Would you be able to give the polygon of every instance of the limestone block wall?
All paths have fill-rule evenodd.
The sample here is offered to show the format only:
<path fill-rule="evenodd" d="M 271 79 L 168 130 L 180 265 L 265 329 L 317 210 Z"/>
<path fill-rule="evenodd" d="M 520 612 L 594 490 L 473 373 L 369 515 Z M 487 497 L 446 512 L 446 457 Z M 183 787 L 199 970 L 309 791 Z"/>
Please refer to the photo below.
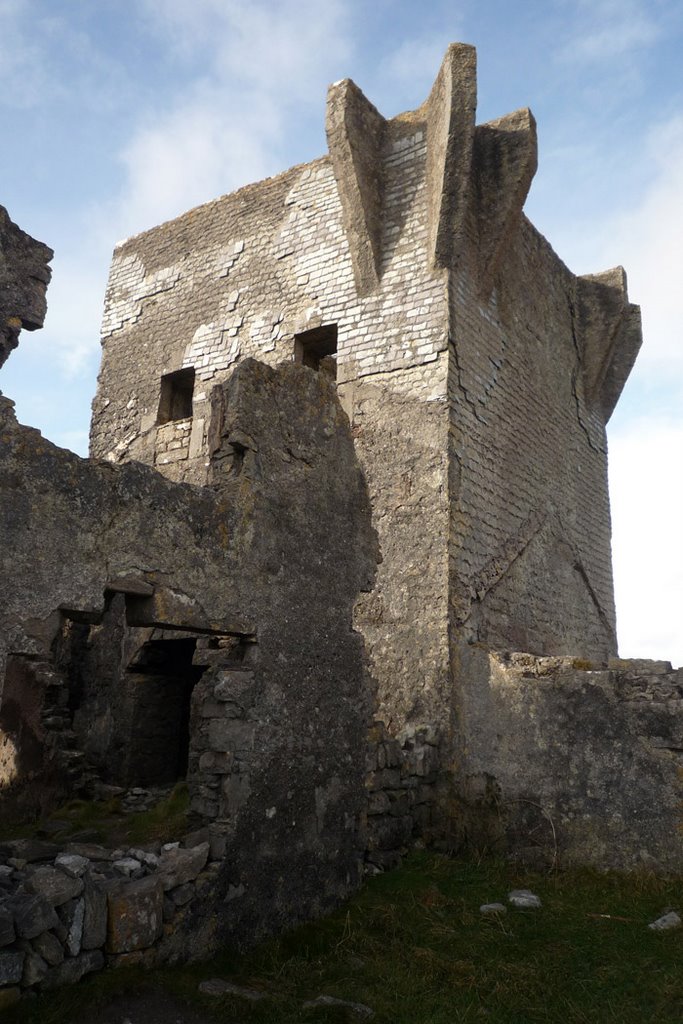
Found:
<path fill-rule="evenodd" d="M 382 220 L 383 268 L 381 285 L 373 295 L 357 296 L 332 163 L 328 157 L 231 194 L 117 246 L 113 257 L 102 325 L 103 356 L 91 428 L 91 454 L 117 461 L 129 457 L 156 464 L 170 477 L 202 482 L 205 476 L 208 400 L 210 387 L 224 378 L 239 359 L 250 355 L 270 364 L 295 358 L 294 334 L 323 325 L 337 325 L 337 375 L 340 382 L 395 369 L 400 370 L 434 361 L 446 345 L 445 321 L 446 295 L 444 274 L 435 275 L 415 254 L 425 247 L 426 224 L 424 186 L 425 126 L 399 123 L 387 131 L 383 154 L 386 182 Z M 162 375 L 186 367 L 196 370 L 188 458 L 170 455 L 168 448 L 180 439 L 169 437 L 169 426 L 157 424 Z"/>
<path fill-rule="evenodd" d="M 461 672 L 463 742 L 459 760 L 459 784 L 463 799 L 463 827 L 468 827 L 472 843 L 500 843 L 518 855 L 563 863 L 675 871 L 683 867 L 681 750 L 683 746 L 683 672 L 664 662 L 610 660 L 608 667 L 576 659 L 490 653 L 473 645 L 463 657 Z"/>
<path fill-rule="evenodd" d="M 217 200 L 122 244 L 114 253 L 102 328 L 103 356 L 92 426 L 92 453 L 115 461 L 134 458 L 153 464 L 171 478 L 205 482 L 211 421 L 210 389 L 229 375 L 240 360 L 252 355 L 269 364 L 295 358 L 295 335 L 322 325 L 337 325 L 337 389 L 352 426 L 358 457 L 367 481 L 382 557 L 372 599 L 361 599 L 354 622 L 366 639 L 382 713 L 390 727 L 435 716 L 448 686 L 447 599 L 447 303 L 446 271 L 432 266 L 428 257 L 427 125 L 423 113 L 386 122 L 357 91 L 344 100 L 347 119 L 362 113 L 359 139 L 354 138 L 353 154 L 368 153 L 367 174 L 373 176 L 374 215 L 368 219 L 372 233 L 372 287 L 357 284 L 356 245 L 348 236 L 348 218 L 362 217 L 365 193 L 353 194 L 354 172 L 338 161 L 354 129 L 332 123 L 335 104 L 331 93 L 329 133 L 331 156 Z M 192 419 L 157 425 L 162 374 L 193 367 L 195 378 Z"/>
<path fill-rule="evenodd" d="M 538 653 L 579 653 L 600 659 L 616 653 L 615 616 L 612 584 L 605 425 L 640 346 L 639 309 L 628 302 L 625 275 L 621 267 L 593 277 L 575 278 L 521 212 L 537 163 L 535 122 L 529 110 L 521 110 L 483 125 L 475 125 L 476 79 L 474 52 L 454 45 L 448 51 L 428 103 L 441 130 L 431 163 L 443 185 L 435 223 L 435 261 L 449 268 L 449 401 L 451 418 L 449 451 L 451 616 L 454 667 L 457 672 L 458 644 L 465 640 Z"/>
<path fill-rule="evenodd" d="M 452 490 L 451 547 L 452 604 L 455 628 L 461 635 L 500 648 L 604 658 L 616 652 L 615 615 L 612 583 L 606 437 L 603 417 L 587 405 L 581 374 L 581 359 L 573 316 L 575 280 L 532 226 L 522 218 L 501 262 L 494 287 L 486 300 L 480 294 L 480 281 L 469 259 L 454 271 L 451 289 L 452 344 L 450 370 Z"/>
<path fill-rule="evenodd" d="M 157 428 L 156 439 L 155 463 L 160 472 L 170 464 L 187 460 L 189 456 L 192 425 L 192 418 L 185 418 L 161 425 Z"/>

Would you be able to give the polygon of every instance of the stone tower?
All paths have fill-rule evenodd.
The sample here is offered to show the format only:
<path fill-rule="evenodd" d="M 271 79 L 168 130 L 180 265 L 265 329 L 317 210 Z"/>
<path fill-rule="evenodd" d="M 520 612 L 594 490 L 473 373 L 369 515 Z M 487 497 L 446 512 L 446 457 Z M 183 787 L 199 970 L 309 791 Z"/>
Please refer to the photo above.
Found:
<path fill-rule="evenodd" d="M 175 480 L 208 484 L 212 436 L 211 391 L 248 355 L 270 364 L 295 360 L 336 377 L 338 393 L 352 425 L 358 457 L 365 473 L 381 555 L 376 584 L 356 605 L 354 626 L 363 636 L 379 698 L 378 713 L 392 730 L 430 721 L 447 734 L 453 725 L 462 644 L 606 659 L 616 648 L 605 428 L 641 342 L 639 308 L 629 303 L 622 269 L 587 277 L 574 277 L 521 211 L 536 168 L 536 126 L 530 111 L 521 110 L 486 124 L 476 125 L 476 56 L 472 46 L 450 45 L 429 96 L 420 108 L 386 121 L 350 79 L 330 86 L 327 113 L 329 155 L 206 204 L 116 246 L 112 264 L 102 330 L 103 357 L 92 421 L 91 455 L 117 462 L 138 458 Z M 253 438 L 237 428 L 230 439 L 236 462 L 253 457 Z"/>

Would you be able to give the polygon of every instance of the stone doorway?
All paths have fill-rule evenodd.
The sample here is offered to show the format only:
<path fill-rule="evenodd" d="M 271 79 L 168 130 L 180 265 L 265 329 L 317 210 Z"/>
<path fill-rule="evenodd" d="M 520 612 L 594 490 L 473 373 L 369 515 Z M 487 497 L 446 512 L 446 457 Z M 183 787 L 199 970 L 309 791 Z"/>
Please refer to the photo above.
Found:
<path fill-rule="evenodd" d="M 143 644 L 127 667 L 126 681 L 131 713 L 131 728 L 125 784 L 144 787 L 169 785 L 186 778 L 190 737 L 190 709 L 192 692 L 206 668 L 193 664 L 196 636 L 176 639 L 152 639 Z"/>

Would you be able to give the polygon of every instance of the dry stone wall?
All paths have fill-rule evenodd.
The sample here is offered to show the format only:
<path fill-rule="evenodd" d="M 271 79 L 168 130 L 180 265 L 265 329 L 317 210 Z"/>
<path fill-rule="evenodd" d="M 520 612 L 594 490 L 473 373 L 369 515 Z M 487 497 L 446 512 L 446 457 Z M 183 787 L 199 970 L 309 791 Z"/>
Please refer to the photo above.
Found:
<path fill-rule="evenodd" d="M 202 718 L 189 779 L 191 787 L 203 784 L 209 799 L 221 805 L 205 807 L 210 824 L 176 840 L 113 848 L 77 839 L 60 843 L 43 839 L 0 840 L 0 1009 L 10 1005 L 26 994 L 75 983 L 88 974 L 107 968 L 134 966 L 152 967 L 206 956 L 217 944 L 222 914 L 215 911 L 216 905 L 238 906 L 248 895 L 244 881 L 222 882 L 226 858 L 232 854 L 230 827 L 249 798 L 249 775 L 239 771 L 254 744 L 244 735 L 257 729 L 257 716 L 252 714 L 258 694 L 253 671 L 235 670 L 215 673 L 209 694 L 204 681 L 195 696 L 195 713 Z M 418 836 L 428 835 L 433 825 L 434 788 L 438 783 L 438 741 L 431 726 L 408 728 L 395 740 L 378 721 L 368 735 L 366 770 L 367 801 L 365 870 L 370 873 L 396 866 Z M 327 810 L 324 794 L 317 791 L 317 810 L 322 821 Z M 282 809 L 275 805 L 264 809 L 266 818 L 272 818 Z M 230 782 L 216 790 L 210 784 L 211 777 Z"/>
<path fill-rule="evenodd" d="M 162 963 L 195 958 L 211 948 L 213 922 L 207 922 L 203 911 L 215 894 L 220 863 L 211 856 L 209 839 L 201 833 L 190 834 L 181 841 L 112 850 L 91 842 L 71 842 L 61 849 L 57 843 L 41 840 L 16 840 L 0 843 L 0 1009 L 10 1005 L 28 992 L 43 991 L 78 982 L 85 975 L 101 969 L 135 965 L 154 966 Z"/>
<path fill-rule="evenodd" d="M 416 843 L 443 836 L 443 822 L 439 819 L 437 808 L 442 799 L 444 776 L 440 752 L 441 738 L 432 725 L 408 726 L 395 737 L 390 735 L 383 721 L 374 722 L 369 735 L 366 787 L 368 791 L 366 864 L 370 872 L 388 869 L 400 864 L 402 855 Z"/>

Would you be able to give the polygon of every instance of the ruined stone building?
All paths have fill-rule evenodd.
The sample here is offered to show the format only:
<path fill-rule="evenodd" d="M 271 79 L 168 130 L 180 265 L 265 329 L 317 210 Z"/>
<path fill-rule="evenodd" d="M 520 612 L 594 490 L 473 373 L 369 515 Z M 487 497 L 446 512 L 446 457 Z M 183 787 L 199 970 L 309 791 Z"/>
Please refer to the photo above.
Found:
<path fill-rule="evenodd" d="M 450 845 L 495 843 L 521 853 L 546 840 L 551 817 L 560 856 L 581 863 L 683 865 L 678 834 L 681 675 L 666 664 L 617 661 L 605 428 L 641 344 L 639 308 L 629 302 L 623 269 L 576 278 L 524 215 L 523 207 L 536 167 L 536 125 L 528 109 L 477 126 L 475 50 L 453 44 L 422 107 L 387 121 L 350 80 L 330 86 L 327 113 L 328 155 L 208 203 L 115 247 L 102 324 L 102 361 L 93 411 L 89 462 L 56 448 L 14 420 L 10 402 L 2 398 L 3 519 L 0 667 L 5 788 L 19 789 L 28 770 L 47 784 L 153 786 L 187 778 L 195 820 L 208 828 L 218 870 L 211 898 L 218 910 L 210 937 L 248 938 L 325 910 L 357 885 L 364 861 L 385 868 L 418 836 Z M 30 285 L 45 281 L 46 250 L 3 221 L 4 259 L 23 245 L 40 266 Z M 0 299 L 3 322 L 38 327 L 38 313 L 21 314 L 11 288 Z M 180 931 L 195 927 L 206 897 L 184 915 Z"/>

